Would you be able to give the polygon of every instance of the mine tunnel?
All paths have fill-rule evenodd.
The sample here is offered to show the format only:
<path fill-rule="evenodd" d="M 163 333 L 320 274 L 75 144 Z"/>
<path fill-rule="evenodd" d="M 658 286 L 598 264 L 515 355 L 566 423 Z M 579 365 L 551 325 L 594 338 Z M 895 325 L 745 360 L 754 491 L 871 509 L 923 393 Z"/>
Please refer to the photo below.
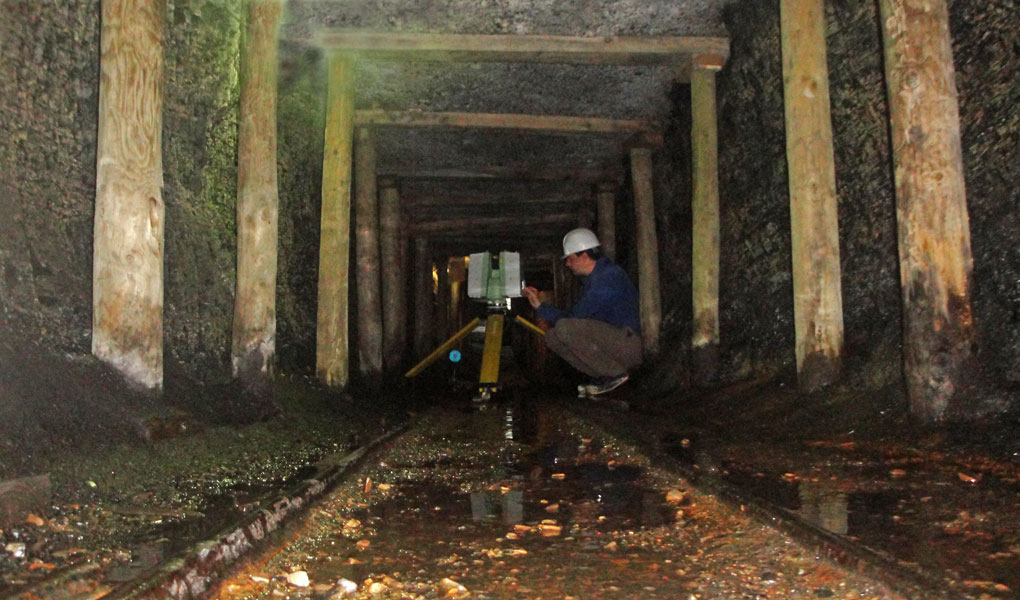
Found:
<path fill-rule="evenodd" d="M 1020 7 L 1015 0 L 643 0 L 433 0 L 81 0 L 7 0 L 0 11 L 0 312 L 0 597 L 39 598 L 1020 598 L 1020 424 L 1016 400 L 1020 378 L 1020 111 Z M 610 328 L 638 350 L 634 359 L 600 336 L 590 348 L 611 366 L 579 367 L 563 323 Z M 596 289 L 596 269 L 613 269 L 623 321 L 581 310 Z"/>

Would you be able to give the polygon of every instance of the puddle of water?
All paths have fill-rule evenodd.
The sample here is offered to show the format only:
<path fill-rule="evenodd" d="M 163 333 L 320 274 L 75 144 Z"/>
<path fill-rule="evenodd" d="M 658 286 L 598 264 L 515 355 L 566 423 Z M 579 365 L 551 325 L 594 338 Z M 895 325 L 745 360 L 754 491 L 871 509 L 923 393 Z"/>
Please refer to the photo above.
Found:
<path fill-rule="evenodd" d="M 802 482 L 799 486 L 798 491 L 800 506 L 797 512 L 802 518 L 811 523 L 837 534 L 846 535 L 848 531 L 848 498 L 846 493 L 831 488 L 831 487 L 809 482 Z"/>
<path fill-rule="evenodd" d="M 477 435 L 499 436 L 499 440 L 488 440 L 500 444 L 499 464 L 480 463 L 461 458 L 455 461 L 457 471 L 463 473 L 487 473 L 502 485 L 491 489 L 463 491 L 444 481 L 444 473 L 450 473 L 450 465 L 428 460 L 411 464 L 389 464 L 391 468 L 434 474 L 423 479 L 406 479 L 393 482 L 396 493 L 390 498 L 365 508 L 360 520 L 385 524 L 385 530 L 402 532 L 430 530 L 470 530 L 491 538 L 499 538 L 507 533 L 507 526 L 518 525 L 537 527 L 545 520 L 554 520 L 564 534 L 575 523 L 600 532 L 666 524 L 675 517 L 675 509 L 666 502 L 664 492 L 651 489 L 642 482 L 642 469 L 636 466 L 611 464 L 600 454 L 601 444 L 565 434 L 558 429 L 563 417 L 535 409 L 522 402 L 512 402 L 477 418 L 499 420 L 499 428 L 480 427 L 473 432 Z M 460 435 L 469 436 L 469 432 L 462 430 Z"/>
<path fill-rule="evenodd" d="M 812 524 L 909 563 L 915 563 L 937 572 L 944 572 L 959 580 L 992 581 L 1005 584 L 1012 590 L 1020 590 L 1020 573 L 1009 543 L 995 536 L 988 536 L 978 527 L 968 527 L 968 512 L 946 512 L 946 504 L 939 501 L 940 496 L 953 507 L 960 503 L 950 499 L 953 481 L 946 485 L 943 474 L 925 469 L 914 461 L 900 463 L 887 459 L 846 463 L 853 468 L 853 477 L 841 477 L 839 482 L 810 482 L 785 480 L 780 473 L 759 473 L 737 464 L 719 463 L 704 452 L 677 444 L 667 450 L 672 456 L 694 467 L 696 472 L 719 478 L 753 497 L 793 512 Z M 908 473 L 904 478 L 890 482 L 890 469 L 901 467 Z M 958 517 L 962 520 L 958 527 L 944 527 Z M 989 485 L 988 493 L 1001 488 Z"/>

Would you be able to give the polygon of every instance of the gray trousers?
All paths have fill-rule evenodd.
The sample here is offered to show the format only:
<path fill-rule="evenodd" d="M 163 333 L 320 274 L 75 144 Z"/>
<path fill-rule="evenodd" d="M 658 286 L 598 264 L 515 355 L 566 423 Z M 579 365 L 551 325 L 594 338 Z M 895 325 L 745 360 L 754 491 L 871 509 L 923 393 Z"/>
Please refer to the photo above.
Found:
<path fill-rule="evenodd" d="M 576 369 L 592 377 L 615 377 L 624 374 L 641 363 L 643 355 L 641 337 L 629 329 L 622 329 L 598 320 L 569 318 L 565 318 L 557 321 L 554 327 L 547 331 L 545 338 L 547 347 L 563 358 Z"/>

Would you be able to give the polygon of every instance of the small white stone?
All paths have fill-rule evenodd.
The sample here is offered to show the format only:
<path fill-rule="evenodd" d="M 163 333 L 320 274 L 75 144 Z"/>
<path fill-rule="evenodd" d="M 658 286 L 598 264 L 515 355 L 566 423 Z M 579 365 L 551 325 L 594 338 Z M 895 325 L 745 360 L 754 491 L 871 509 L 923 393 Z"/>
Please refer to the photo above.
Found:
<path fill-rule="evenodd" d="M 308 587 L 310 582 L 306 571 L 300 570 L 288 574 L 287 579 L 288 583 L 296 587 Z"/>
<path fill-rule="evenodd" d="M 9 553 L 15 558 L 23 558 L 25 555 L 26 546 L 24 543 L 16 542 L 6 544 L 4 550 Z"/>
<path fill-rule="evenodd" d="M 352 595 L 357 592 L 358 586 L 355 582 L 342 577 L 338 582 L 337 587 L 337 591 L 341 596 L 348 595 Z"/>

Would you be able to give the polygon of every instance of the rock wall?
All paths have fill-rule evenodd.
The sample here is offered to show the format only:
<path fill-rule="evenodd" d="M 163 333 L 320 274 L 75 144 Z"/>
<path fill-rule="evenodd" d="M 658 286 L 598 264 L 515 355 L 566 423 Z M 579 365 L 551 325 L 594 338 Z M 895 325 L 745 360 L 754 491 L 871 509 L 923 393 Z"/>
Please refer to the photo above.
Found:
<path fill-rule="evenodd" d="M 78 353 L 90 351 L 91 315 L 92 230 L 96 172 L 95 161 L 98 108 L 99 2 L 51 3 L 44 12 L 31 2 L 5 2 L 0 15 L 0 113 L 4 133 L 0 137 L 0 289 L 0 317 L 7 326 L 15 326 L 59 351 Z"/>
<path fill-rule="evenodd" d="M 778 0 L 748 0 L 731 5 L 724 14 L 732 41 L 732 57 L 718 77 L 721 216 L 722 220 L 721 295 L 721 361 L 723 382 L 763 374 L 791 377 L 794 373 L 790 231 L 785 146 Z M 846 357 L 848 370 L 868 386 L 896 381 L 900 374 L 900 298 L 894 198 L 881 39 L 876 2 L 827 2 L 827 33 L 840 232 Z M 1017 230 L 1020 199 L 1020 121 L 1013 99 L 1020 97 L 1020 40 L 1020 7 L 1016 0 L 998 0 L 977 4 L 956 0 L 949 4 L 963 128 L 963 142 L 974 261 L 974 301 L 985 365 L 991 377 L 1016 381 L 1020 376 L 1020 252 L 1012 238 Z M 672 153 L 669 168 L 682 169 L 683 153 Z M 670 303 L 680 307 L 681 303 L 670 291 Z M 674 117 L 682 123 L 683 109 L 678 108 Z M 670 262 L 686 258 L 679 252 Z"/>
<path fill-rule="evenodd" d="M 165 49 L 164 118 L 164 197 L 166 204 L 165 254 L 164 363 L 168 376 L 176 372 L 205 381 L 226 380 L 230 377 L 230 351 L 236 268 L 236 237 L 237 131 L 239 96 L 239 48 L 244 14 L 239 3 L 222 0 L 191 0 L 168 3 Z"/>
<path fill-rule="evenodd" d="M 717 75 L 717 103 L 719 118 L 720 254 L 720 367 L 723 379 L 749 377 L 760 371 L 771 372 L 792 371 L 794 362 L 793 306 L 790 255 L 790 220 L 785 157 L 784 114 L 779 28 L 778 1 L 744 2 L 723 13 L 731 32 L 732 55 L 725 69 Z"/>
<path fill-rule="evenodd" d="M 322 57 L 318 52 L 283 48 L 280 53 L 284 58 L 281 65 L 278 106 L 278 140 L 280 208 L 279 229 L 280 256 L 277 281 L 277 353 L 280 366 L 283 371 L 314 374 L 315 363 L 320 204 L 321 200 L 326 82 L 327 78 Z"/>
<path fill-rule="evenodd" d="M 1016 106 L 1020 94 L 1020 0 L 990 0 L 978 3 L 954 0 L 950 4 L 951 27 L 960 99 L 964 162 L 974 261 L 974 307 L 981 339 L 982 361 L 993 375 L 999 375 L 1012 382 L 1020 381 L 1020 245 L 1015 241 L 1020 225 L 1020 114 Z"/>

